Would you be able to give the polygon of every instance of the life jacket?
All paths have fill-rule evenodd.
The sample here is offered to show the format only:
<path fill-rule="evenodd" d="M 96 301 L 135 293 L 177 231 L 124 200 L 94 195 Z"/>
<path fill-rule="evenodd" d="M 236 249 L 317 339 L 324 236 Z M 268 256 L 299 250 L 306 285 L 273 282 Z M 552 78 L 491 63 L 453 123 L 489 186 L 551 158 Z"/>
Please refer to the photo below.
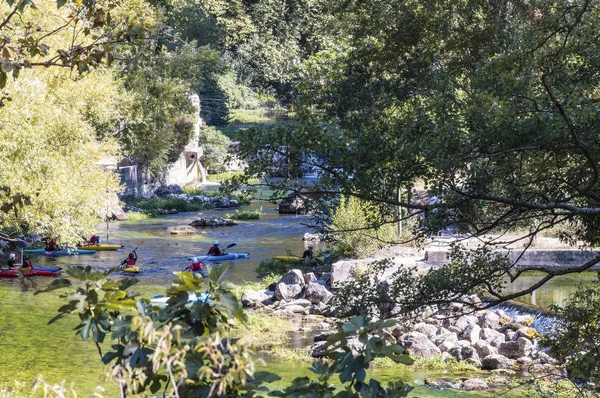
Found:
<path fill-rule="evenodd" d="M 198 262 L 190 264 L 189 269 L 192 271 L 200 271 L 204 265 L 204 264 L 200 262 Z"/>
<path fill-rule="evenodd" d="M 208 254 L 209 255 L 221 255 L 221 251 L 215 246 L 213 246 L 209 249 Z"/>
<path fill-rule="evenodd" d="M 89 239 L 89 243 L 91 244 L 95 244 L 98 243 L 97 238 L 97 236 L 93 236 Z"/>
<path fill-rule="evenodd" d="M 131 259 L 129 258 L 126 260 L 126 264 L 130 266 L 134 266 L 136 263 L 136 259 Z"/>
<path fill-rule="evenodd" d="M 56 244 L 53 240 L 48 243 L 48 248 L 51 252 L 52 251 L 56 249 Z"/>

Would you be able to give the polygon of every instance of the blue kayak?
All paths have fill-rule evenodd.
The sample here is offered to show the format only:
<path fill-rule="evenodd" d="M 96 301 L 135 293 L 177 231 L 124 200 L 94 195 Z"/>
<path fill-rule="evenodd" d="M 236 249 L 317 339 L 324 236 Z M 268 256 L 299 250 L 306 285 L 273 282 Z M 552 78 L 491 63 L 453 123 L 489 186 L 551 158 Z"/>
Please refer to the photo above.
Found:
<path fill-rule="evenodd" d="M 33 266 L 33 270 L 43 271 L 58 272 L 62 270 L 62 268 L 58 267 L 49 267 Z"/>
<path fill-rule="evenodd" d="M 210 304 L 214 304 L 210 299 L 210 294 L 204 293 L 196 295 L 195 293 L 189 293 L 188 300 L 188 305 L 192 304 L 198 301 L 201 302 L 205 302 Z M 150 300 L 151 304 L 156 305 L 161 307 L 165 307 L 167 305 L 167 301 L 172 297 L 162 295 L 158 295 Z"/>
<path fill-rule="evenodd" d="M 64 255 L 81 254 L 92 254 L 96 252 L 96 250 L 74 249 L 75 248 L 67 249 L 62 249 L 51 251 L 47 251 L 43 248 L 38 249 L 25 249 L 24 252 L 34 254 L 44 254 L 50 256 Z"/>
<path fill-rule="evenodd" d="M 212 255 L 208 256 L 204 255 L 204 256 L 200 255 L 195 257 L 200 261 L 222 261 L 240 259 L 247 258 L 249 255 L 249 253 L 226 253 L 226 254 L 218 256 L 214 256 Z"/>

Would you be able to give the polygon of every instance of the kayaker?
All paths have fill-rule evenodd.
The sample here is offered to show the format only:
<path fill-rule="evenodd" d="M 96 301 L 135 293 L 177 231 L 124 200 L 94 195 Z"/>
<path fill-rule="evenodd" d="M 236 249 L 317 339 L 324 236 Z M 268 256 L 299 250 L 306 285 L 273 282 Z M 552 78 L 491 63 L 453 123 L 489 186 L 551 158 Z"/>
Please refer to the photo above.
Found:
<path fill-rule="evenodd" d="M 100 243 L 100 237 L 96 235 L 92 235 L 89 240 L 89 245 L 95 245 Z"/>
<path fill-rule="evenodd" d="M 305 250 L 302 256 L 302 258 L 312 258 L 313 256 L 313 244 L 308 244 L 307 249 L 308 250 Z"/>
<path fill-rule="evenodd" d="M 21 268 L 31 268 L 33 267 L 32 263 L 29 259 L 28 256 L 24 256 L 23 259 L 23 265 L 22 263 Z"/>
<path fill-rule="evenodd" d="M 8 259 L 7 264 L 9 269 L 13 269 L 14 265 L 15 265 L 16 259 L 15 253 L 10 253 Z"/>
<path fill-rule="evenodd" d="M 57 245 L 54 239 L 51 239 L 47 244 L 45 250 L 50 252 L 53 251 L 57 250 Z"/>
<path fill-rule="evenodd" d="M 211 256 L 220 256 L 224 254 L 219 248 L 219 242 L 220 241 L 216 240 L 211 247 L 208 252 L 208 255 Z"/>
<path fill-rule="evenodd" d="M 133 252 L 129 253 L 128 258 L 124 260 L 123 261 L 121 264 L 121 268 L 123 268 L 123 269 L 132 267 L 136 265 L 136 262 L 138 258 L 136 251 L 134 250 Z"/>
<path fill-rule="evenodd" d="M 184 271 L 186 270 L 195 271 L 201 271 L 204 266 L 205 265 L 201 262 L 197 260 L 198 259 L 194 257 L 192 260 L 194 262 L 187 267 L 186 267 Z"/>

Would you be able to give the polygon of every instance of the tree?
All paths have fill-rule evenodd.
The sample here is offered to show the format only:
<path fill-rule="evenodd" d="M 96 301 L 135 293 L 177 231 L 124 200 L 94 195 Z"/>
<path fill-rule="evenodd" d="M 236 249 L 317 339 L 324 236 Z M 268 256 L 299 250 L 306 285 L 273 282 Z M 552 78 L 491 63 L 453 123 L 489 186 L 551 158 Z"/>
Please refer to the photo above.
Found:
<path fill-rule="evenodd" d="M 99 219 L 106 217 L 107 204 L 119 189 L 116 174 L 101 165 L 116 155 L 118 146 L 114 140 L 97 141 L 94 130 L 88 119 L 90 115 L 88 105 L 95 103 L 99 92 L 106 93 L 113 81 L 111 74 L 91 73 L 76 82 L 69 78 L 67 71 L 61 70 L 36 71 L 25 71 L 22 77 L 11 87 L 15 98 L 2 109 L 2 122 L 0 126 L 0 178 L 2 185 L 0 192 L 0 232 L 4 239 L 16 239 L 20 234 L 28 232 L 54 237 L 59 241 L 69 243 L 78 242 L 82 234 L 92 234 Z M 117 104 L 105 103 L 104 110 Z M 101 112 L 100 107 L 95 110 Z"/>
<path fill-rule="evenodd" d="M 526 224 L 534 227 L 513 240 L 505 235 L 484 242 L 489 250 L 520 241 L 528 246 L 535 235 L 554 226 L 563 228 L 560 237 L 568 242 L 582 241 L 591 246 L 598 243 L 599 198 L 597 121 L 598 89 L 594 68 L 600 55 L 595 31 L 599 18 L 596 2 L 492 2 L 471 0 L 430 3 L 390 1 L 349 2 L 341 17 L 352 28 L 349 44 L 336 53 L 322 51 L 306 63 L 304 79 L 298 87 L 296 107 L 301 124 L 296 129 L 247 132 L 241 136 L 240 154 L 252 163 L 249 174 L 260 173 L 287 156 L 304 162 L 308 159 L 321 170 L 323 178 L 313 189 L 315 194 L 353 196 L 380 204 L 373 227 L 389 219 L 397 205 L 412 210 L 410 218 L 436 208 L 435 216 L 429 217 L 422 228 L 414 231 L 418 238 L 452 225 L 476 238 L 493 231 L 518 232 Z M 561 270 L 541 269 L 546 275 L 537 283 L 517 293 L 504 294 L 502 281 L 517 279 L 524 271 L 497 261 L 479 261 L 480 272 L 462 275 L 446 297 L 449 302 L 462 292 L 480 288 L 495 296 L 490 305 L 529 293 L 559 274 L 585 271 L 600 261 L 600 256 L 582 265 Z M 419 183 L 440 200 L 434 205 L 398 200 L 398 190 Z M 283 181 L 279 188 L 294 186 L 291 181 Z M 460 255 L 454 260 L 466 262 L 469 256 Z"/>
<path fill-rule="evenodd" d="M 148 26 L 141 23 L 148 9 L 147 5 L 140 1 L 124 2 L 115 2 L 111 0 L 94 1 L 70 0 L 43 1 L 21 0 L 7 0 L 0 3 L 0 61 L 2 65 L 0 72 L 0 89 L 5 89 L 10 75 L 16 80 L 24 68 L 45 67 L 61 67 L 83 73 L 104 63 L 110 64 L 113 59 L 114 47 L 126 42 L 131 42 L 142 39 L 147 32 Z M 6 92 L 2 92 L 0 106 L 12 97 Z"/>

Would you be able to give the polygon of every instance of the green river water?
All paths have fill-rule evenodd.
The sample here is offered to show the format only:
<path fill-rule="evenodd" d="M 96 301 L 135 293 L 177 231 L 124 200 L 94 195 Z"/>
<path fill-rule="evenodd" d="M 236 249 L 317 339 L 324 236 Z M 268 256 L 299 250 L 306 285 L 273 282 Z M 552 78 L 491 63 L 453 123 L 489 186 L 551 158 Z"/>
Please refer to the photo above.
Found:
<path fill-rule="evenodd" d="M 171 235 L 168 228 L 187 225 L 200 214 L 187 213 L 134 222 L 110 223 L 108 232 L 110 243 L 123 243 L 126 250 L 115 252 L 99 252 L 93 255 L 73 257 L 60 257 L 55 260 L 34 257 L 34 265 L 51 266 L 63 266 L 69 264 L 88 264 L 98 268 L 110 268 L 124 258 L 130 249 L 146 239 L 139 251 L 143 272 L 139 275 L 140 283 L 134 290 L 149 298 L 163 291 L 172 278 L 172 271 L 183 269 L 189 263 L 188 256 L 204 254 L 214 239 L 219 239 L 225 247 L 230 241 L 238 244 L 231 252 L 251 252 L 251 258 L 230 262 L 229 279 L 235 282 L 256 280 L 255 268 L 262 259 L 287 253 L 300 254 L 305 247 L 301 237 L 308 229 L 301 224 L 310 221 L 304 216 L 278 215 L 271 204 L 255 202 L 249 208 L 263 207 L 265 214 L 261 220 L 244 222 L 235 227 L 205 230 L 193 235 Z M 105 369 L 92 342 L 83 342 L 72 330 L 77 323 L 76 317 L 68 318 L 51 325 L 47 324 L 63 303 L 56 292 L 34 296 L 32 291 L 21 291 L 17 280 L 0 280 L 0 387 L 0 397 L 29 397 L 34 379 L 41 374 L 52 384 L 66 380 L 73 385 L 79 397 L 90 397 L 98 386 L 105 388 L 104 397 L 118 397 L 116 387 L 104 380 Z M 482 395 L 457 391 L 437 391 L 419 385 L 424 378 L 447 376 L 404 368 L 375 370 L 372 375 L 382 381 L 399 379 L 416 384 L 409 397 L 465 397 Z M 592 281 L 597 275 L 592 273 L 555 279 L 530 299 L 538 305 L 544 306 L 564 300 L 577 283 Z M 266 369 L 274 371 L 283 377 L 285 383 L 296 377 L 309 373 L 303 363 L 267 362 Z M 51 278 L 38 278 L 38 288 L 50 283 Z M 202 213 L 222 215 L 227 212 L 212 210 Z M 530 274 L 527 282 L 534 281 L 540 275 Z M 99 226 L 98 232 L 106 236 L 105 226 Z"/>

